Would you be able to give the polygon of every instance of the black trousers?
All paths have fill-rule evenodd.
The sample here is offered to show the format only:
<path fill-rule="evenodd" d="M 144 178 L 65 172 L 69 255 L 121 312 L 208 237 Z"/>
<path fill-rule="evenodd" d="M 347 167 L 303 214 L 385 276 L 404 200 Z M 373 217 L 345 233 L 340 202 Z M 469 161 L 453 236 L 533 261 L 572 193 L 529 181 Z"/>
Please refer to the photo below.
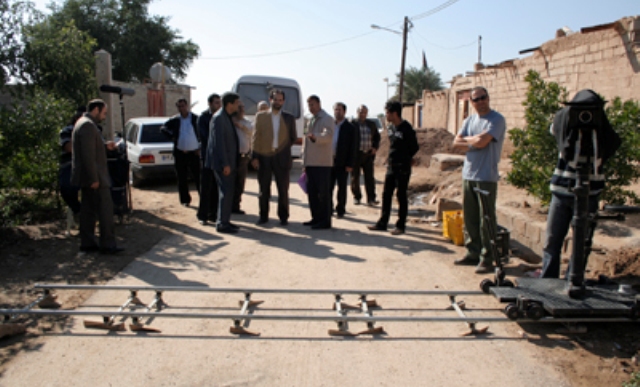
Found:
<path fill-rule="evenodd" d="M 408 206 L 407 189 L 411 173 L 411 169 L 405 170 L 398 168 L 388 167 L 385 177 L 383 193 L 382 210 L 380 218 L 376 224 L 380 227 L 386 228 L 390 219 L 393 194 L 395 190 L 399 205 L 398 214 L 398 219 L 396 223 L 396 228 L 403 230 L 405 230 L 408 210 Z"/>
<path fill-rule="evenodd" d="M 287 221 L 289 217 L 289 198 L 290 168 L 287 166 L 282 166 L 278 161 L 276 156 L 258 156 L 259 167 L 258 171 L 259 193 L 259 213 L 260 219 L 268 219 L 269 215 L 269 205 L 271 194 L 272 176 L 274 177 L 278 194 L 278 206 L 277 211 L 280 221 Z"/>
<path fill-rule="evenodd" d="M 238 155 L 238 161 L 237 165 L 235 185 L 233 205 L 232 207 L 233 211 L 240 210 L 241 197 L 244 192 L 246 179 L 248 172 L 248 165 L 250 161 L 250 157 L 246 156 Z"/>
<path fill-rule="evenodd" d="M 333 166 L 331 176 L 331 181 L 332 193 L 337 184 L 337 203 L 335 207 L 335 210 L 338 216 L 343 216 L 346 211 L 347 189 L 348 172 L 346 171 L 345 166 Z"/>
<path fill-rule="evenodd" d="M 200 202 L 197 214 L 197 219 L 204 221 L 206 220 L 215 222 L 217 221 L 218 201 L 219 195 L 217 182 L 212 169 L 202 167 L 200 177 Z"/>
<path fill-rule="evenodd" d="M 307 190 L 309 205 L 312 217 L 312 223 L 323 226 L 331 226 L 331 173 L 332 167 L 316 166 L 310 166 L 305 168 L 307 179 Z"/>
<path fill-rule="evenodd" d="M 191 204 L 191 197 L 189 191 L 188 180 L 189 174 L 194 181 L 198 192 L 200 192 L 200 167 L 201 163 L 199 155 L 195 151 L 185 152 L 176 149 L 174 156 L 174 165 L 178 182 L 179 199 L 181 204 Z"/>
<path fill-rule="evenodd" d="M 113 204 L 111 195 L 111 191 L 109 187 L 100 187 L 97 189 L 92 189 L 84 186 L 81 190 L 82 194 L 79 231 L 80 231 L 80 244 L 81 248 L 88 248 L 99 247 L 103 249 L 107 249 L 116 247 L 116 241 L 114 232 L 113 211 Z M 96 243 L 95 232 L 96 221 L 99 221 L 100 243 Z"/>
<path fill-rule="evenodd" d="M 372 202 L 376 200 L 374 170 L 374 164 L 375 156 L 370 153 L 365 153 L 359 150 L 356 159 L 356 163 L 351 173 L 351 190 L 355 199 L 360 200 L 362 199 L 362 193 L 360 187 L 360 173 L 362 169 L 364 177 L 365 190 L 367 197 L 367 202 Z"/>

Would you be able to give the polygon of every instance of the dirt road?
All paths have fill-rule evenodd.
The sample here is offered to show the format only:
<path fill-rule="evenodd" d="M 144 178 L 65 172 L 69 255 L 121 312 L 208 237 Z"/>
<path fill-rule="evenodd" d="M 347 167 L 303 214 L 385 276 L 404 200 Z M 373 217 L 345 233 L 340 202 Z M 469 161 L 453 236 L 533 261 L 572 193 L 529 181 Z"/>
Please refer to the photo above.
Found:
<path fill-rule="evenodd" d="M 337 338 L 326 335 L 336 324 L 327 322 L 253 320 L 248 328 L 261 333 L 261 337 L 238 337 L 229 333 L 230 320 L 171 319 L 157 318 L 150 325 L 163 330 L 160 334 L 87 330 L 83 327 L 81 318 L 75 318 L 60 332 L 48 334 L 29 350 L 17 354 L 0 378 L 0 386 L 100 386 L 121 385 L 144 386 L 348 386 L 367 385 L 396 386 L 487 386 L 506 383 L 511 386 L 570 385 L 524 336 L 516 324 L 491 324 L 488 336 L 460 337 L 464 323 L 382 323 L 387 334 L 376 337 Z M 345 219 L 334 219 L 333 230 L 311 230 L 300 223 L 310 218 L 306 197 L 296 185 L 291 185 L 291 216 L 289 226 L 281 227 L 275 216 L 276 202 L 272 202 L 270 224 L 257 227 L 257 186 L 254 175 L 250 175 L 242 205 L 248 214 L 231 219 L 242 228 L 238 235 L 217 234 L 212 226 L 200 226 L 196 221 L 194 208 L 180 208 L 174 188 L 165 186 L 134 190 L 134 206 L 140 211 L 153 211 L 159 218 L 171 215 L 171 221 L 162 222 L 167 232 L 150 250 L 140 255 L 108 284 L 311 289 L 319 288 L 380 289 L 477 289 L 480 278 L 468 268 L 456 268 L 450 263 L 464 251 L 444 241 L 437 230 L 411 223 L 403 236 L 368 231 L 365 226 L 375 221 L 380 209 L 353 205 L 350 197 Z M 164 298 L 172 310 L 184 310 L 194 313 L 235 313 L 242 294 L 166 293 Z M 280 309 L 295 309 L 296 314 L 330 316 L 333 297 L 271 294 L 253 296 L 266 301 L 254 313 L 284 313 Z M 385 313 L 408 315 L 441 315 L 448 304 L 447 298 L 376 296 Z M 100 291 L 89 298 L 82 308 L 115 308 L 127 299 L 126 292 Z M 496 315 L 482 309 L 497 309 L 502 306 L 489 297 L 467 297 L 467 307 L 480 310 L 481 315 Z M 127 226 L 119 226 L 117 231 L 126 247 L 136 244 L 127 238 Z M 351 331 L 364 330 L 364 323 L 350 323 Z M 150 302 L 152 293 L 140 293 L 141 301 Z M 292 182 L 298 178 L 299 165 L 292 172 Z M 95 260 L 111 258 L 98 255 Z"/>

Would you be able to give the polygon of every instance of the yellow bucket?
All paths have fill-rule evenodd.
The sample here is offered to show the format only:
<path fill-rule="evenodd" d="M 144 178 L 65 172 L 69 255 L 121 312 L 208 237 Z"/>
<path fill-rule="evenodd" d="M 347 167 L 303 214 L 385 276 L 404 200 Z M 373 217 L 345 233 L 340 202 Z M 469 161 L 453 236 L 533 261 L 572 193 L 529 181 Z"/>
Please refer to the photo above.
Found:
<path fill-rule="evenodd" d="M 456 211 L 447 211 L 443 212 L 443 236 L 451 240 L 456 245 L 461 246 L 464 244 L 463 221 L 463 211 L 458 210 Z"/>

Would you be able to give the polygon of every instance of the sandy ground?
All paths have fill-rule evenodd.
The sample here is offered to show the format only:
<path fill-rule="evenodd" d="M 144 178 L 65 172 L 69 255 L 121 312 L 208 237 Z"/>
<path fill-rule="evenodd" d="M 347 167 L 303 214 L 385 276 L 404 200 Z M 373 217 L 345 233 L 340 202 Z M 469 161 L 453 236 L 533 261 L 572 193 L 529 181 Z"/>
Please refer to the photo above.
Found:
<path fill-rule="evenodd" d="M 572 385 L 514 323 L 492 323 L 488 335 L 479 337 L 460 337 L 466 326 L 461 323 L 428 323 L 402 322 L 382 324 L 387 334 L 375 337 L 330 337 L 326 330 L 335 328 L 335 323 L 327 322 L 253 320 L 248 328 L 262 333 L 260 337 L 237 337 L 228 332 L 231 321 L 219 320 L 154 318 L 151 325 L 162 330 L 160 334 L 87 330 L 79 318 L 72 318 L 62 329 L 50 331 L 27 350 L 20 351 L 6 366 L 0 378 L 1 386 L 123 385 L 146 386 L 251 386 L 258 385 L 315 386 L 332 385 L 483 386 L 507 383 L 512 386 Z M 275 218 L 275 203 L 272 203 L 271 222 L 265 227 L 257 226 L 257 184 L 251 175 L 243 202 L 247 215 L 232 218 L 243 229 L 236 235 L 217 234 L 212 226 L 200 226 L 195 220 L 195 208 L 181 208 L 173 189 L 134 190 L 135 209 L 171 215 L 170 232 L 116 275 L 108 284 L 306 289 L 477 289 L 481 277 L 472 274 L 471 268 L 455 268 L 450 262 L 463 254 L 463 249 L 447 243 L 436 230 L 413 222 L 405 235 L 397 237 L 367 230 L 365 226 L 375 221 L 380 209 L 353 205 L 349 197 L 347 218 L 334 220 L 333 230 L 311 230 L 300 224 L 310 218 L 305 196 L 297 186 L 291 185 L 291 215 L 289 227 L 281 227 Z M 332 295 L 257 294 L 252 298 L 266 301 L 252 313 L 263 314 L 331 315 Z M 186 311 L 190 313 L 234 313 L 243 294 L 165 293 L 164 298 L 171 308 L 165 311 Z M 375 296 L 382 307 L 375 315 L 446 315 L 447 297 Z M 102 291 L 94 293 L 80 308 L 116 308 L 127 298 L 127 292 Z M 499 315 L 500 304 L 488 296 L 476 297 L 461 297 L 477 315 Z M 117 228 L 123 244 L 127 245 L 126 225 Z M 355 332 L 365 329 L 363 323 L 350 323 L 350 329 Z M 141 301 L 150 302 L 152 293 L 140 293 Z M 346 302 L 355 303 L 355 297 L 346 297 Z M 291 174 L 297 180 L 298 167 Z M 414 220 L 424 214 L 412 213 Z M 97 255 L 96 260 L 112 258 Z"/>

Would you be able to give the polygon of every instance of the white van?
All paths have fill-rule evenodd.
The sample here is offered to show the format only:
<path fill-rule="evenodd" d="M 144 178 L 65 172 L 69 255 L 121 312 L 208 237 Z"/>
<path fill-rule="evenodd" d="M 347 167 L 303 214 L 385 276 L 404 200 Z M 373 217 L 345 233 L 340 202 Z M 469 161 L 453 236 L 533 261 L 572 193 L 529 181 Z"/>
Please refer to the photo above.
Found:
<path fill-rule="evenodd" d="M 293 115 L 296 120 L 297 139 L 292 149 L 292 153 L 293 157 L 300 157 L 304 126 L 304 105 L 300 88 L 298 82 L 292 79 L 271 76 L 251 75 L 246 75 L 239 78 L 231 90 L 239 95 L 245 106 L 245 114 L 247 119 L 254 121 L 257 110 L 257 104 L 261 101 L 269 102 L 269 94 L 272 89 L 281 89 L 285 94 L 285 102 L 283 110 Z"/>

